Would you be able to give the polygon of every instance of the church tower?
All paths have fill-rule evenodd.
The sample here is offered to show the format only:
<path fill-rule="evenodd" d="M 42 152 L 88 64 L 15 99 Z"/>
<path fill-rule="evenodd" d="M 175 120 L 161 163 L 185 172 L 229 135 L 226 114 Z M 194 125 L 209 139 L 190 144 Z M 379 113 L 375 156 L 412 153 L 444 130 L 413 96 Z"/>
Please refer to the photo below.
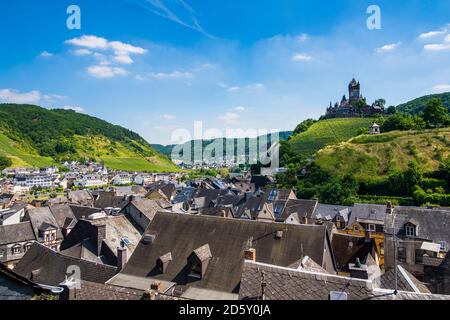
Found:
<path fill-rule="evenodd" d="M 357 82 L 354 77 L 351 82 L 349 84 L 349 100 L 350 102 L 358 100 L 360 97 L 360 85 L 359 81 Z"/>

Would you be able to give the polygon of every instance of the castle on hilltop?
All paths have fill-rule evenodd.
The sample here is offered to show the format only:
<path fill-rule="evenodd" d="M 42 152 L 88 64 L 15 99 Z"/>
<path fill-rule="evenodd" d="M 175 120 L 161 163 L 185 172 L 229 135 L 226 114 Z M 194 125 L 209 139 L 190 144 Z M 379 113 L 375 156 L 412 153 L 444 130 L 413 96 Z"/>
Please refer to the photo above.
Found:
<path fill-rule="evenodd" d="M 361 87 L 360 82 L 353 78 L 348 86 L 349 94 L 349 98 L 347 99 L 346 95 L 343 96 L 340 103 L 336 102 L 333 107 L 332 101 L 327 109 L 325 117 L 328 118 L 336 118 L 369 116 L 384 113 L 384 107 L 375 104 L 371 105 L 367 105 L 366 100 L 361 94 Z"/>

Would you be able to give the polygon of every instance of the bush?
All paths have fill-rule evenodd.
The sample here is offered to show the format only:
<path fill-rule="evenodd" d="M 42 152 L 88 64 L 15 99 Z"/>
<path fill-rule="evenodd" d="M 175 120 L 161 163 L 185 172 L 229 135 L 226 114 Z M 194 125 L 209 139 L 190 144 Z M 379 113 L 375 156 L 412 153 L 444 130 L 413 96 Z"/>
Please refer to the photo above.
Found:
<path fill-rule="evenodd" d="M 12 163 L 11 159 L 0 155 L 0 171 L 1 171 L 11 166 L 12 164 Z"/>

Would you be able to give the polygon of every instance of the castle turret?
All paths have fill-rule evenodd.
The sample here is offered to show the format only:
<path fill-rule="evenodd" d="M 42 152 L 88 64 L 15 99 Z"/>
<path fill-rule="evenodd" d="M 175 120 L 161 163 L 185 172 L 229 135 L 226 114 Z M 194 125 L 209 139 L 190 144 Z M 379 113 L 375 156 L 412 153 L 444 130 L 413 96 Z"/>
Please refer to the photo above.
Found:
<path fill-rule="evenodd" d="M 350 102 L 358 100 L 360 97 L 360 84 L 358 80 L 357 82 L 355 78 L 353 78 L 348 87 L 349 89 L 349 100 Z"/>

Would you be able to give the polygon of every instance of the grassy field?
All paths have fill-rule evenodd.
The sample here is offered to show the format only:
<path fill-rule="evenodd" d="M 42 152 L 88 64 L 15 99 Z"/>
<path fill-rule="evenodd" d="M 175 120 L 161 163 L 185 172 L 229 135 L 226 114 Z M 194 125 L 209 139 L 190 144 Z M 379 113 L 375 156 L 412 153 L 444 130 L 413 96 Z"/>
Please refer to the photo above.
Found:
<path fill-rule="evenodd" d="M 363 135 L 335 145 L 326 147 L 318 152 L 316 158 L 316 163 L 325 170 L 331 173 L 341 175 L 346 175 L 350 174 L 359 179 L 384 177 L 397 170 L 405 171 L 410 160 L 416 160 L 424 171 L 429 171 L 434 170 L 439 166 L 439 161 L 449 156 L 450 144 L 450 128 L 420 131 L 395 131 L 379 135 Z"/>
<path fill-rule="evenodd" d="M 40 156 L 29 147 L 20 146 L 15 142 L 3 134 L 0 133 L 0 155 L 6 156 L 12 160 L 12 167 L 41 167 L 50 166 L 55 163 L 51 158 L 45 157 Z"/>
<path fill-rule="evenodd" d="M 112 169 L 119 170 L 137 171 L 158 172 L 175 172 L 179 169 L 169 161 L 164 162 L 154 159 L 152 163 L 152 159 L 138 158 L 129 158 L 125 157 L 121 158 L 117 157 L 113 158 L 104 157 L 99 159 L 104 162 L 107 167 Z"/>
<path fill-rule="evenodd" d="M 351 138 L 356 136 L 360 128 L 369 128 L 375 119 L 367 118 L 344 118 L 342 119 L 329 119 L 320 121 L 311 126 L 307 131 L 299 134 L 291 138 L 290 143 L 295 151 L 307 155 L 311 155 L 328 145 L 334 144 L 349 140 Z"/>
<path fill-rule="evenodd" d="M 99 161 L 103 161 L 108 168 L 119 170 L 156 172 L 176 172 L 178 169 L 171 161 L 149 149 L 144 151 L 150 154 L 155 154 L 149 157 L 145 157 L 134 152 L 120 143 L 112 144 L 107 138 L 99 136 L 75 136 L 73 140 L 79 157 L 90 158 L 94 158 Z M 51 158 L 39 156 L 33 148 L 24 144 L 20 145 L 3 134 L 0 133 L 0 155 L 6 156 L 12 160 L 12 167 L 41 167 L 50 166 L 56 163 Z"/>

